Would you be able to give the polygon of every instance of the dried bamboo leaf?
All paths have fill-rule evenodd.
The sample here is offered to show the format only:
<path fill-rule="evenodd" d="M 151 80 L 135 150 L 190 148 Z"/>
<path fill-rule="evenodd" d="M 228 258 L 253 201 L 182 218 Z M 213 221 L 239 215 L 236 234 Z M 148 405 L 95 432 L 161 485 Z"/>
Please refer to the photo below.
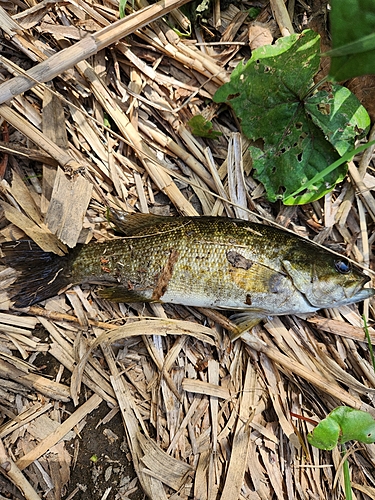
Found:
<path fill-rule="evenodd" d="M 248 362 L 245 374 L 245 379 L 241 401 L 239 409 L 239 413 L 233 438 L 233 444 L 232 453 L 229 462 L 224 486 L 220 498 L 223 500 L 227 498 L 238 498 L 241 490 L 247 465 L 248 459 L 251 429 L 251 421 L 254 415 L 253 409 L 257 402 L 257 397 L 255 389 L 256 385 L 256 375 L 249 361 Z"/>
<path fill-rule="evenodd" d="M 43 222 L 42 217 L 40 211 L 35 202 L 29 190 L 19 175 L 16 171 L 12 171 L 12 181 L 11 185 L 3 182 L 5 188 L 17 202 L 22 209 L 28 217 L 38 225 L 41 226 Z"/>
<path fill-rule="evenodd" d="M 19 489 L 24 495 L 26 500 L 41 500 L 40 496 L 36 492 L 29 482 L 18 467 L 14 462 L 8 455 L 6 451 L 5 446 L 0 438 L 0 462 L 2 465 L 2 472 L 11 479 L 11 480 Z"/>
<path fill-rule="evenodd" d="M 193 470 L 191 466 L 170 456 L 157 446 L 155 442 L 138 432 L 138 438 L 143 454 L 141 461 L 148 469 L 144 472 L 151 475 L 175 490 L 179 490 L 187 480 L 187 474 Z"/>
<path fill-rule="evenodd" d="M 148 23 L 185 4 L 189 0 L 162 0 L 153 5 L 149 6 L 122 19 L 104 28 L 93 35 L 89 35 L 74 45 L 59 52 L 50 57 L 45 61 L 35 66 L 23 76 L 16 77 L 11 80 L 0 85 L 0 103 L 3 103 L 33 87 L 36 82 L 45 82 L 51 80 L 76 64 L 85 59 L 93 55 L 102 49 L 128 35 Z M 29 79 L 26 75 L 30 75 Z"/>
<path fill-rule="evenodd" d="M 226 389 L 214 384 L 209 383 L 197 380 L 189 379 L 185 378 L 182 383 L 182 388 L 186 391 L 194 393 L 207 395 L 223 399 L 230 399 L 230 392 Z"/>
<path fill-rule="evenodd" d="M 25 373 L 16 368 L 8 362 L 3 361 L 0 365 L 0 377 L 16 381 L 33 390 L 59 401 L 69 401 L 70 395 L 68 387 L 64 385 L 47 379 L 47 378 L 31 373 Z"/>
<path fill-rule="evenodd" d="M 75 247 L 82 229 L 84 216 L 91 198 L 92 186 L 88 181 L 78 174 L 73 179 L 68 179 L 61 169 L 58 169 L 56 175 L 50 202 L 46 215 L 45 222 L 52 233 L 56 234 L 59 240 L 71 247 Z"/>
<path fill-rule="evenodd" d="M 43 251 L 55 253 L 59 255 L 64 255 L 64 251 L 66 251 L 66 247 L 56 238 L 42 222 L 39 226 L 36 224 L 18 210 L 6 202 L 1 202 L 1 206 L 3 207 L 5 217 L 11 222 L 24 231 Z"/>

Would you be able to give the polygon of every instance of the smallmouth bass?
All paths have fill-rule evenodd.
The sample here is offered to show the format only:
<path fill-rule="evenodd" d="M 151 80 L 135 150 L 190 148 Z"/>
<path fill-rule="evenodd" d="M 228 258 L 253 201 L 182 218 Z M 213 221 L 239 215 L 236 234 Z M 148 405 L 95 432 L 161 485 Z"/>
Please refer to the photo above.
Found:
<path fill-rule="evenodd" d="M 19 275 L 10 292 L 15 307 L 26 307 L 52 296 L 70 284 L 98 284 L 103 286 L 100 295 L 112 301 L 129 303 L 140 302 L 157 302 L 240 311 L 233 318 L 241 332 L 252 327 L 267 316 L 310 313 L 322 308 L 337 307 L 367 299 L 375 293 L 373 289 L 363 287 L 370 279 L 356 266 L 339 256 L 289 232 L 270 226 L 235 219 L 216 217 L 166 217 L 147 214 L 120 214 L 113 221 L 124 237 L 104 242 L 79 246 L 63 257 L 44 252 L 31 241 L 8 242 L 2 245 L 3 263 L 19 271 Z"/>

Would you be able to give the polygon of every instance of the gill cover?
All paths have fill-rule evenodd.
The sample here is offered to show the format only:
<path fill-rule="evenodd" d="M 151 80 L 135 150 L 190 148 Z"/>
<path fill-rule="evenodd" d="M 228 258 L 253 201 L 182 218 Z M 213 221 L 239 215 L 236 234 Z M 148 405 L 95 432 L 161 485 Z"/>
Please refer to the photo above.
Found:
<path fill-rule="evenodd" d="M 319 277 L 315 269 L 315 265 L 313 262 L 308 268 L 300 266 L 299 263 L 295 264 L 287 260 L 283 260 L 282 264 L 285 270 L 291 278 L 296 289 L 302 293 L 311 305 L 318 308 L 333 307 L 335 303 L 345 298 L 344 292 L 336 280 L 325 280 Z"/>

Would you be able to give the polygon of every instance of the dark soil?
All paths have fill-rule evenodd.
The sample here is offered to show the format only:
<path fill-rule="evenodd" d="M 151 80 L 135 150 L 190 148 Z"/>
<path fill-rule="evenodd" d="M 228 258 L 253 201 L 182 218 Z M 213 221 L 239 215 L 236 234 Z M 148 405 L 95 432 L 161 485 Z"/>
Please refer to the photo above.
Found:
<path fill-rule="evenodd" d="M 77 459 L 71 470 L 71 478 L 64 499 L 73 498 L 83 500 L 89 500 L 100 499 L 110 489 L 108 496 L 103 497 L 109 500 L 119 500 L 127 498 L 134 500 L 140 500 L 146 498 L 137 481 L 135 485 L 136 491 L 130 493 L 130 484 L 136 477 L 125 435 L 121 416 L 119 412 L 108 422 L 104 424 L 99 422 L 109 413 L 110 409 L 104 401 L 97 410 L 87 417 L 87 423 L 78 437 L 66 445 L 73 457 L 78 447 L 78 454 Z"/>

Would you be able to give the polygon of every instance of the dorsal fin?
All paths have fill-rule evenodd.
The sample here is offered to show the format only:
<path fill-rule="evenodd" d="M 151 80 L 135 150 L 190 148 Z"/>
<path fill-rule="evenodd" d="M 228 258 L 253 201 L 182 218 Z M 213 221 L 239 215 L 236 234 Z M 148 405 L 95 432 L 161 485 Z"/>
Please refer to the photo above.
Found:
<path fill-rule="evenodd" d="M 118 212 L 111 209 L 109 211 L 109 220 L 114 224 L 117 231 L 127 236 L 132 236 L 144 231 L 144 229 L 156 226 L 163 222 L 169 222 L 176 221 L 176 218 L 165 216 L 161 216 L 148 213 L 134 213 Z"/>

